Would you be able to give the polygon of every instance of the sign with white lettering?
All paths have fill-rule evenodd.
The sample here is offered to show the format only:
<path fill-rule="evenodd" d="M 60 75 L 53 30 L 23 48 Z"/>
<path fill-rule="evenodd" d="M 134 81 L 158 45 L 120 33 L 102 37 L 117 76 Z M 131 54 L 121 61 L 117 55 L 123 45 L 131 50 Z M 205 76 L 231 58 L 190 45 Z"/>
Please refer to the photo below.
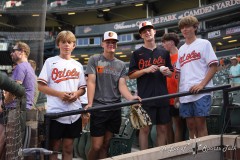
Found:
<path fill-rule="evenodd" d="M 240 32 L 240 26 L 235 26 L 237 27 L 228 28 L 226 29 L 226 33 L 227 35 L 230 34 L 236 33 Z"/>
<path fill-rule="evenodd" d="M 208 33 L 208 37 L 209 39 L 219 37 L 221 36 L 221 31 L 219 30 L 211 32 Z"/>
<path fill-rule="evenodd" d="M 181 18 L 187 16 L 192 15 L 190 16 L 195 16 L 200 19 L 206 19 L 210 17 L 212 17 L 219 14 L 219 12 L 223 13 L 225 11 L 234 11 L 239 10 L 240 4 L 240 0 L 224 0 L 226 1 L 221 1 L 197 8 L 192 9 L 168 14 L 154 17 L 148 20 L 152 22 L 152 24 L 156 27 L 167 27 L 172 25 L 176 25 Z M 118 32 L 117 33 L 129 31 L 136 31 L 138 30 L 138 26 L 141 21 L 145 20 L 147 19 L 138 19 L 140 20 L 123 21 L 125 22 L 115 23 L 105 24 L 101 25 L 87 26 L 79 26 L 75 28 L 75 32 L 76 36 L 82 36 L 83 34 L 92 35 L 96 35 L 103 34 L 106 30 L 110 30 Z"/>

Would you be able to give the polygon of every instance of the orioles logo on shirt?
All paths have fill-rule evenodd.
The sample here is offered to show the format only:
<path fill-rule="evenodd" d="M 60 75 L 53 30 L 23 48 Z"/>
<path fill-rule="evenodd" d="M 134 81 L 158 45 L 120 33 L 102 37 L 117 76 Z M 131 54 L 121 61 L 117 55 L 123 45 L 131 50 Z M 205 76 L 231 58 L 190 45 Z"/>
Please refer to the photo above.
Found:
<path fill-rule="evenodd" d="M 183 57 L 182 55 L 179 59 L 179 62 L 181 66 L 181 67 L 186 64 L 192 61 L 194 61 L 200 59 L 201 59 L 201 55 L 200 52 L 196 52 L 194 49 L 191 53 L 190 53 L 185 54 L 184 52 Z"/>
<path fill-rule="evenodd" d="M 97 73 L 104 73 L 104 66 L 98 66 L 96 67 Z"/>
<path fill-rule="evenodd" d="M 73 70 L 67 70 L 66 68 L 61 71 L 60 69 L 60 72 L 57 68 L 53 68 L 51 76 L 52 80 L 56 83 L 61 83 L 59 82 L 65 81 L 71 79 L 78 79 L 80 74 L 81 73 L 77 71 L 75 67 Z"/>

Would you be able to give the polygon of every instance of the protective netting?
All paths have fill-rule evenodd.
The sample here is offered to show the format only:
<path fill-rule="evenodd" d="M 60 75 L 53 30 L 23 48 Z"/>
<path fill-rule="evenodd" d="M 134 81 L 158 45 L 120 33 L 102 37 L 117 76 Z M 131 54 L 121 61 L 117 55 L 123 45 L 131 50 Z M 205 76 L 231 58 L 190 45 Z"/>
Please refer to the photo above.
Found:
<path fill-rule="evenodd" d="M 21 107 L 20 99 L 15 99 L 14 103 L 5 105 L 3 96 L 3 92 L 1 90 L 1 99 L 0 103 L 1 107 L 1 114 L 0 133 L 1 131 L 0 138 L 0 159 L 11 160 L 23 159 L 22 158 L 22 157 L 19 153 L 23 146 L 22 140 L 23 136 L 23 128 L 22 124 L 23 124 L 22 118 Z"/>
<path fill-rule="evenodd" d="M 0 3 L 0 54 L 4 55 L 4 57 L 1 57 L 0 64 L 0 70 L 8 70 L 12 66 L 10 56 L 12 45 L 18 41 L 22 41 L 26 43 L 30 46 L 31 51 L 29 59 L 36 61 L 38 68 L 41 68 L 43 63 L 43 59 L 45 31 L 45 26 L 47 6 L 47 0 L 2 0 Z"/>

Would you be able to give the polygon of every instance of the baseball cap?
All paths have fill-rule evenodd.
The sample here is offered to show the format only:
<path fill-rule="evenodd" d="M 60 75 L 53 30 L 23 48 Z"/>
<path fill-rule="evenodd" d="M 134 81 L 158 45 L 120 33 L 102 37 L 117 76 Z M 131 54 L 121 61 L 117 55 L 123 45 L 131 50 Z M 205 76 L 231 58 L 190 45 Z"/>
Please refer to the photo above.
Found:
<path fill-rule="evenodd" d="M 139 25 L 139 33 L 141 33 L 141 32 L 144 28 L 149 27 L 154 28 L 154 27 L 150 21 L 142 21 Z"/>
<path fill-rule="evenodd" d="M 233 60 L 235 60 L 233 59 L 237 60 L 237 58 L 235 56 L 229 59 Z"/>
<path fill-rule="evenodd" d="M 114 40 L 118 41 L 118 36 L 116 32 L 111 31 L 107 31 L 104 33 L 104 37 L 103 41 L 110 40 Z"/>

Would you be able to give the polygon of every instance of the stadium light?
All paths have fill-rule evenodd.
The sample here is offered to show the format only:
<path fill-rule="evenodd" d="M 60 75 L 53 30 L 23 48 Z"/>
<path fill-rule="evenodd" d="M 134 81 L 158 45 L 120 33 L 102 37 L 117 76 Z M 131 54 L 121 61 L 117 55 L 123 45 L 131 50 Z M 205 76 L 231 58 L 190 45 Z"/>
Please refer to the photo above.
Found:
<path fill-rule="evenodd" d="M 75 12 L 68 12 L 68 15 L 75 15 Z"/>
<path fill-rule="evenodd" d="M 228 42 L 230 43 L 237 42 L 236 38 L 235 40 L 229 40 Z"/>
<path fill-rule="evenodd" d="M 105 12 L 109 12 L 111 10 L 108 8 L 104 9 L 101 11 Z"/>
<path fill-rule="evenodd" d="M 221 38 L 223 39 L 229 39 L 233 37 L 231 36 L 227 36 L 225 37 Z"/>
<path fill-rule="evenodd" d="M 135 6 L 138 7 L 143 6 L 143 3 L 136 3 Z"/>

